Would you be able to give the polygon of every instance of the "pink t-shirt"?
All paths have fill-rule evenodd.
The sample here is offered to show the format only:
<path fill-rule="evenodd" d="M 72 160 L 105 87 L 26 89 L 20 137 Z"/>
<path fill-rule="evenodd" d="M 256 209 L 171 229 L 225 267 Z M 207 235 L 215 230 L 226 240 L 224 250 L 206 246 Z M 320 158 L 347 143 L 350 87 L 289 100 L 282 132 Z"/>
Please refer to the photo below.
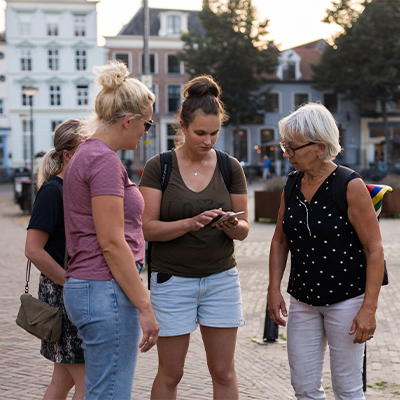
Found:
<path fill-rule="evenodd" d="M 144 200 L 136 185 L 131 182 L 123 165 L 117 154 L 107 145 L 103 141 L 96 139 L 88 139 L 80 145 L 68 165 L 64 177 L 64 211 L 66 238 L 68 252 L 71 258 L 66 273 L 66 277 L 100 281 L 109 280 L 113 278 L 97 240 L 92 213 L 91 198 L 102 195 L 114 195 L 124 198 L 125 238 L 132 252 L 136 262 L 143 263 L 144 253 L 144 241 L 141 218 L 144 208 Z"/>

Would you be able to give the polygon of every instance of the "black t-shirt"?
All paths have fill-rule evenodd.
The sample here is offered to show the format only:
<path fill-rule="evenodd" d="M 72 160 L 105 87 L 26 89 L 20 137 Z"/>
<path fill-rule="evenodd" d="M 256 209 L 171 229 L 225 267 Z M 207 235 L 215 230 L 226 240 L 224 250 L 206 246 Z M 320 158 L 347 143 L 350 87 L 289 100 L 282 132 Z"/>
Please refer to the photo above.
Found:
<path fill-rule="evenodd" d="M 283 228 L 291 254 L 291 271 L 288 286 L 288 293 L 297 299 L 313 306 L 325 306 L 358 296 L 364 293 L 366 280 L 366 260 L 362 245 L 346 214 L 342 214 L 334 199 L 332 182 L 336 172 L 336 169 L 318 189 L 309 204 L 299 189 L 300 178 L 294 188 L 285 210 L 283 218 Z M 360 176 L 355 173 L 350 176 L 350 180 Z"/>
<path fill-rule="evenodd" d="M 56 176 L 51 176 L 49 181 L 44 183 L 38 192 L 34 203 L 32 215 L 27 229 L 39 229 L 48 232 L 50 236 L 44 248 L 61 267 L 64 263 L 65 247 L 64 212 L 63 209 L 63 195 L 62 190 L 63 180 Z"/>

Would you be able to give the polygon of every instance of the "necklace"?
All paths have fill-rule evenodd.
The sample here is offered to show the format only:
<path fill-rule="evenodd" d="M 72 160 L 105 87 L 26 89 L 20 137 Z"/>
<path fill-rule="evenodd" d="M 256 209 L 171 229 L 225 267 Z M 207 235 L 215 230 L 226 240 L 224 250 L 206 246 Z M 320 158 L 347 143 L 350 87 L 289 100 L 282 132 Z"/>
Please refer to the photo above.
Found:
<path fill-rule="evenodd" d="M 208 153 L 207 156 L 203 161 L 203 162 L 200 167 L 196 170 L 195 171 L 189 163 L 187 159 L 186 153 L 185 152 L 185 156 L 184 158 L 186 162 L 192 171 L 193 171 L 195 176 L 199 175 L 198 174 L 198 173 L 205 163 L 206 161 L 210 156 Z"/>

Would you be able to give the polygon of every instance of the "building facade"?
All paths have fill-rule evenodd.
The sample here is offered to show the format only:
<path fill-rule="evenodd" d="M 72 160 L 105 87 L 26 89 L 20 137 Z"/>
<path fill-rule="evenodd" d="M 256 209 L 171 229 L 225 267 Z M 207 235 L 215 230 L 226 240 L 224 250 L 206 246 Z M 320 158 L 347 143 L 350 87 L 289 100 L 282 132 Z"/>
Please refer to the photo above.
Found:
<path fill-rule="evenodd" d="M 188 81 L 188 76 L 185 72 L 183 63 L 178 60 L 176 53 L 182 50 L 183 46 L 181 39 L 181 33 L 190 31 L 203 32 L 196 11 L 149 8 L 149 24 L 150 28 L 149 37 L 150 69 L 152 80 L 152 89 L 156 97 L 153 116 L 154 124 L 145 140 L 141 142 L 140 146 L 134 153 L 130 152 L 120 155 L 124 160 L 128 158 L 131 170 L 138 170 L 142 168 L 145 161 L 157 153 L 171 149 L 173 145 L 174 131 L 173 126 L 175 122 L 174 115 L 181 103 L 181 93 L 184 83 Z M 143 8 L 140 8 L 128 24 L 124 26 L 116 37 L 105 37 L 106 42 L 105 46 L 108 52 L 108 58 L 121 60 L 127 65 L 131 75 L 140 79 L 144 72 L 143 39 Z"/>
<path fill-rule="evenodd" d="M 342 154 L 337 157 L 337 162 L 356 168 L 361 164 L 360 118 L 358 109 L 353 102 L 345 100 L 340 96 L 330 91 L 316 90 L 311 65 L 318 63 L 324 49 L 328 45 L 323 39 L 312 42 L 283 51 L 280 55 L 275 73 L 267 76 L 268 82 L 267 86 L 266 107 L 262 124 L 242 125 L 237 134 L 234 127 L 227 127 L 223 133 L 223 147 L 246 165 L 260 165 L 264 156 L 269 156 L 275 173 L 279 175 L 287 172 L 290 166 L 288 159 L 284 160 L 279 145 L 280 137 L 278 127 L 279 120 L 288 115 L 305 102 L 318 102 L 324 104 L 332 113 L 339 126 L 341 145 L 345 150 Z M 232 140 L 235 135 L 239 137 Z"/>
<path fill-rule="evenodd" d="M 0 177 L 8 175 L 10 170 L 9 161 L 9 133 L 10 129 L 8 113 L 9 113 L 8 94 L 7 80 L 8 80 L 7 68 L 8 48 L 4 35 L 0 33 Z"/>
<path fill-rule="evenodd" d="M 32 127 L 34 139 L 33 153 L 45 152 L 51 147 L 55 128 L 59 123 L 71 118 L 83 118 L 92 108 L 91 102 L 94 76 L 92 71 L 93 66 L 104 64 L 105 60 L 104 48 L 97 47 L 97 28 L 96 3 L 83 0 L 7 0 L 6 15 L 6 35 L 8 47 L 7 65 L 9 98 L 8 111 L 10 125 L 9 138 L 9 163 L 11 167 L 28 166 L 31 152 L 30 145 L 31 123 L 30 117 L 31 105 L 28 97 L 23 92 L 23 87 L 35 87 L 40 89 L 33 98 L 33 120 Z"/>

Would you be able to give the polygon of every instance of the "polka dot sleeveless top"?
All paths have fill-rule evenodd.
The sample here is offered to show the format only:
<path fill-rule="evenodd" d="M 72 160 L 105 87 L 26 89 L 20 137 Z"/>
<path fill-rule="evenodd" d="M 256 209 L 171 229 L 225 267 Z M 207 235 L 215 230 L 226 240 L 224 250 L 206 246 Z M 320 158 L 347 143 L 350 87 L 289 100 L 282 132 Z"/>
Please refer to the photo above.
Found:
<path fill-rule="evenodd" d="M 283 228 L 291 254 L 291 269 L 288 287 L 288 293 L 298 300 L 314 306 L 327 306 L 348 299 L 353 298 L 364 293 L 366 280 L 366 260 L 362 246 L 353 227 L 348 220 L 347 214 L 342 213 L 334 200 L 332 184 L 336 169 L 317 190 L 310 203 L 307 202 L 299 188 L 302 175 L 301 173 L 289 199 L 283 218 Z M 356 173 L 351 175 L 350 180 L 360 176 Z"/>

